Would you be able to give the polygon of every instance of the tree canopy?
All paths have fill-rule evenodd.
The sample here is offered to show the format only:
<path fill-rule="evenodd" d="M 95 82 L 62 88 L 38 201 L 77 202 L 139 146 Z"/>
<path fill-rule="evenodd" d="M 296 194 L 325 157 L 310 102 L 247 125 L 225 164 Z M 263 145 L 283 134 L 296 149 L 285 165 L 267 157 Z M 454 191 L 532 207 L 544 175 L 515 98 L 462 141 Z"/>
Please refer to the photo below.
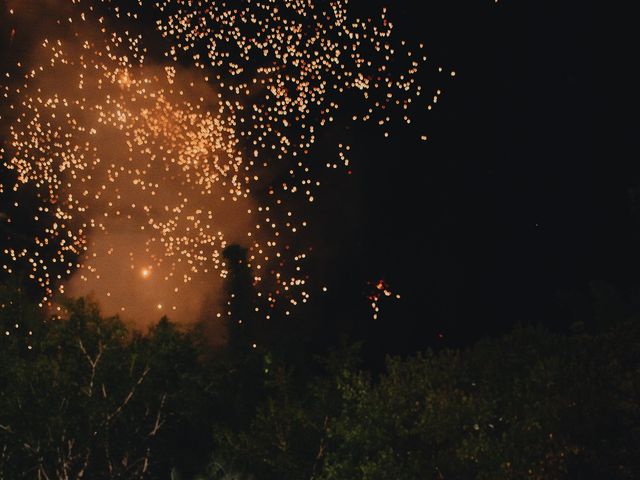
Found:
<path fill-rule="evenodd" d="M 146 334 L 137 333 L 116 317 L 102 317 L 97 306 L 85 298 L 67 302 L 63 315 L 47 319 L 14 288 L 2 290 L 0 368 L 0 479 L 141 479 L 150 478 L 374 480 L 381 479 L 638 479 L 640 434 L 640 328 L 633 318 L 598 331 L 560 334 L 525 326 L 500 337 L 483 339 L 470 348 L 433 350 L 406 357 L 388 357 L 381 372 L 362 366 L 358 345 L 345 343 L 342 347 L 292 362 L 275 347 L 250 348 L 243 339 L 212 352 L 197 328 L 182 329 L 164 317 Z M 15 328 L 17 317 L 33 327 Z"/>

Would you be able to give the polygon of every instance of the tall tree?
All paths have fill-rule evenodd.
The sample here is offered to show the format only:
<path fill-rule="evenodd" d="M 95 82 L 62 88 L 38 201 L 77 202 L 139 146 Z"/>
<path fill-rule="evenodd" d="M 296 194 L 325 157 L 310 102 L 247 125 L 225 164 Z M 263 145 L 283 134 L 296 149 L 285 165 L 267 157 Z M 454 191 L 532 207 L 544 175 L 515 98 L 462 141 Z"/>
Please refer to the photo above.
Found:
<path fill-rule="evenodd" d="M 226 281 L 227 307 L 226 312 L 227 316 L 228 342 L 231 349 L 246 350 L 253 347 L 255 340 L 255 308 L 256 304 L 251 271 L 248 265 L 246 249 L 236 244 L 226 247 L 223 254 L 227 264 L 228 274 Z"/>

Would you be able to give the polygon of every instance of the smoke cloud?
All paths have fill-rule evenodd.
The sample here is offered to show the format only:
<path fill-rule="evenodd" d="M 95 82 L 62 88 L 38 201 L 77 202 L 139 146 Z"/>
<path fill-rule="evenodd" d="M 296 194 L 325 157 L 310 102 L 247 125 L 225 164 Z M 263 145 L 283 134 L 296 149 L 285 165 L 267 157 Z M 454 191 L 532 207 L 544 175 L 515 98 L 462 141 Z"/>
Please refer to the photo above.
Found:
<path fill-rule="evenodd" d="M 248 193 L 240 144 L 217 94 L 198 72 L 148 62 L 135 34 L 120 38 L 93 22 L 92 18 L 71 10 L 64 0 L 8 1 L 6 7 L 14 12 L 12 20 L 23 49 L 28 49 L 26 70 L 35 70 L 21 98 L 21 116 L 12 129 L 14 164 L 28 157 L 37 161 L 21 172 L 31 184 L 38 184 L 41 198 L 49 202 L 56 218 L 41 228 L 59 245 L 58 258 L 76 256 L 70 277 L 62 284 L 65 295 L 90 296 L 99 303 L 104 314 L 116 314 L 144 329 L 165 315 L 182 324 L 208 320 L 214 337 L 222 338 L 224 328 L 216 315 L 221 309 L 225 266 L 221 251 L 230 243 L 246 244 L 256 206 Z M 23 28 L 36 22 L 42 29 Z M 22 34 L 22 29 L 38 34 Z"/>

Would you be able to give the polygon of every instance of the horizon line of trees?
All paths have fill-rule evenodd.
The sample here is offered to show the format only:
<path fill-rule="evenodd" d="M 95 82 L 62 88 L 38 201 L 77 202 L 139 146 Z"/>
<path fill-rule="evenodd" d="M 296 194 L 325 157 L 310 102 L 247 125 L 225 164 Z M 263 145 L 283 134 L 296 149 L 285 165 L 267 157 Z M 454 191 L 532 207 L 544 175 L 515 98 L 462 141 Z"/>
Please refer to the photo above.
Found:
<path fill-rule="evenodd" d="M 146 335 L 131 330 L 117 317 L 104 318 L 96 305 L 85 299 L 68 300 L 66 320 L 42 319 L 42 312 L 18 290 L 0 289 L 0 479 L 249 479 L 308 480 L 523 479 L 640 479 L 640 323 L 632 318 L 591 332 L 553 333 L 541 328 L 521 327 L 499 337 L 486 337 L 467 349 L 430 350 L 405 357 L 388 356 L 381 372 L 362 365 L 361 345 L 347 342 L 320 355 L 292 353 L 289 345 L 262 343 L 254 349 L 245 333 L 231 334 L 227 346 L 212 351 L 200 326 L 184 330 L 163 317 Z"/>

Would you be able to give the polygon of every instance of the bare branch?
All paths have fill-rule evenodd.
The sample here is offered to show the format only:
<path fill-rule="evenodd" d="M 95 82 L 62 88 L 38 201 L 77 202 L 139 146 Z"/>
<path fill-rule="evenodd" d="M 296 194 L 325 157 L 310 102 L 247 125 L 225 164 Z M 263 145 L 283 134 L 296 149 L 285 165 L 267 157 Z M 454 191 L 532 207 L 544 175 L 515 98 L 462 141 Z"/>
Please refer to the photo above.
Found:
<path fill-rule="evenodd" d="M 83 478 L 86 470 L 88 466 L 91 452 L 88 448 L 85 453 L 84 460 L 82 466 L 78 472 L 76 476 L 77 480 Z"/>
<path fill-rule="evenodd" d="M 143 372 L 140 377 L 129 392 L 122 403 L 118 406 L 114 412 L 113 412 L 106 418 L 105 423 L 109 423 L 121 413 L 122 411 L 133 397 L 137 388 L 141 385 L 144 380 L 150 369 L 148 365 Z"/>
<path fill-rule="evenodd" d="M 167 393 L 165 392 L 162 396 L 160 404 L 154 425 L 153 429 L 152 429 L 148 435 L 150 437 L 155 436 L 164 422 L 161 419 L 162 410 L 165 402 L 166 401 Z"/>
<path fill-rule="evenodd" d="M 89 385 L 85 393 L 90 397 L 92 396 L 93 390 L 94 381 L 98 364 L 102 356 L 104 350 L 103 345 L 101 339 L 98 343 L 98 352 L 94 358 L 91 357 L 87 351 L 81 339 L 78 339 L 78 343 L 81 350 L 85 356 L 88 362 L 91 367 L 91 373 Z"/>
<path fill-rule="evenodd" d="M 143 468 L 141 473 L 140 478 L 143 478 L 149 467 L 150 461 L 150 448 L 147 448 L 144 459 Z"/>
<path fill-rule="evenodd" d="M 318 450 L 316 457 L 311 470 L 311 474 L 310 479 L 312 480 L 316 477 L 316 473 L 320 462 L 324 456 L 326 447 L 327 425 L 328 427 L 329 417 L 325 416 L 323 423 L 322 429 L 322 433 Z"/>

